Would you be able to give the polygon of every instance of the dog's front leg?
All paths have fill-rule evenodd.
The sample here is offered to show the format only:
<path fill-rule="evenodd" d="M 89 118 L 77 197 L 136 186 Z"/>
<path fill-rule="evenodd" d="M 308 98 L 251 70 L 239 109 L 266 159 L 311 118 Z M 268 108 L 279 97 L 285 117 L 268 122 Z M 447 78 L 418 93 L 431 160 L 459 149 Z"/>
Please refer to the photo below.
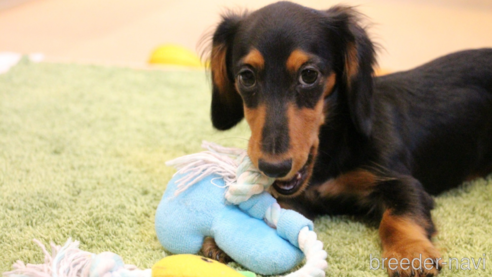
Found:
<path fill-rule="evenodd" d="M 409 176 L 403 176 L 390 181 L 380 183 L 375 190 L 373 196 L 375 200 L 378 199 L 382 200 L 380 212 L 381 212 L 381 219 L 379 230 L 383 250 L 382 261 L 390 276 L 436 276 L 439 272 L 441 268 L 441 257 L 439 252 L 431 241 L 431 237 L 435 234 L 435 228 L 431 218 L 430 210 L 433 208 L 433 200 L 423 189 L 422 185 L 415 179 Z"/>
<path fill-rule="evenodd" d="M 303 193 L 308 202 L 321 204 L 327 209 L 325 213 L 345 211 L 364 212 L 379 220 L 379 232 L 383 249 L 382 261 L 390 276 L 434 276 L 438 274 L 441 266 L 440 254 L 430 240 L 435 231 L 430 212 L 433 207 L 433 200 L 424 190 L 419 181 L 412 177 L 394 173 L 383 176 L 364 169 L 358 169 L 341 174 L 318 186 L 310 188 Z M 345 207 L 339 206 L 343 203 L 335 201 L 342 198 Z M 419 259 L 414 262 L 415 267 L 411 264 L 414 259 Z M 420 259 L 422 267 L 417 266 Z"/>

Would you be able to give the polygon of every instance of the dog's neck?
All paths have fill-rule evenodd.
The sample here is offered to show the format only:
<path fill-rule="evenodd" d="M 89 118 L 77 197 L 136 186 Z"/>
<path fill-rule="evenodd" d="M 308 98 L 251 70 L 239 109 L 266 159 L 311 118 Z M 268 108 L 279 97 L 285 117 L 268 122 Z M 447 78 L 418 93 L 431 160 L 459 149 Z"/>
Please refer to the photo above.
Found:
<path fill-rule="evenodd" d="M 370 145 L 370 139 L 365 135 L 358 131 L 353 122 L 346 115 L 346 111 L 341 107 L 336 107 L 337 110 L 332 112 L 326 120 L 325 124 L 321 126 L 319 134 L 319 145 L 313 172 L 310 183 L 313 184 L 321 183 L 342 173 L 348 171 L 358 168 L 369 163 L 371 154 Z"/>

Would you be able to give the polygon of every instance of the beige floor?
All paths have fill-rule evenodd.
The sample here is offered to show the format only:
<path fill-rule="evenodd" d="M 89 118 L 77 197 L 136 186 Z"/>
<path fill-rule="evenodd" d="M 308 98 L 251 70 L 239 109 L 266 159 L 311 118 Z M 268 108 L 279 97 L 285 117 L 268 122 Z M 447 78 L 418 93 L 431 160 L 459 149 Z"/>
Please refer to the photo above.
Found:
<path fill-rule="evenodd" d="M 40 52 L 44 53 L 48 60 L 138 66 L 144 65 L 153 48 L 163 43 L 176 43 L 195 50 L 198 42 L 203 34 L 211 31 L 219 19 L 219 14 L 227 8 L 233 8 L 237 10 L 244 8 L 254 9 L 274 1 L 179 0 L 30 0 L 0 0 L 0 51 L 12 51 L 25 53 Z M 407 69 L 446 53 L 467 48 L 492 47 L 492 0 L 440 0 L 428 1 L 392 0 L 362 1 L 348 0 L 344 4 L 358 5 L 360 10 L 370 18 L 373 25 L 370 30 L 372 36 L 383 48 L 379 53 L 380 67 L 394 70 Z M 295 1 L 319 9 L 324 9 L 341 1 L 326 0 Z M 13 4 L 17 1 L 24 2 L 15 6 L 2 9 L 2 3 Z"/>

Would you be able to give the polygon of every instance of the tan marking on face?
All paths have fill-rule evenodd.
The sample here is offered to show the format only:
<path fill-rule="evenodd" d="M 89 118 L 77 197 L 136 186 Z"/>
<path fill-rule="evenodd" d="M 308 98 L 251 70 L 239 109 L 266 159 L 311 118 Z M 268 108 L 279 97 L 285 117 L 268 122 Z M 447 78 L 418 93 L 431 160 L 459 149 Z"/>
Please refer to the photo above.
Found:
<path fill-rule="evenodd" d="M 310 154 L 314 157 L 317 152 L 319 141 L 318 135 L 320 126 L 323 122 L 324 115 L 323 112 L 323 101 L 320 100 L 314 109 L 309 109 L 305 108 L 301 109 L 297 108 L 293 104 L 289 104 L 287 110 L 287 121 L 289 125 L 289 132 L 290 140 L 288 152 L 277 155 L 268 154 L 261 151 L 262 135 L 263 127 L 265 123 L 266 107 L 262 105 L 255 109 L 250 109 L 245 107 L 245 117 L 251 129 L 251 135 L 248 147 L 248 154 L 254 165 L 258 168 L 258 160 L 261 159 L 272 162 L 281 161 L 288 159 L 292 159 L 293 163 L 291 171 L 284 177 L 278 180 L 290 180 L 306 163 Z M 307 176 L 306 181 L 297 192 L 289 197 L 298 195 L 306 186 L 315 163 L 311 162 L 306 172 Z"/>
<path fill-rule="evenodd" d="M 244 104 L 244 110 L 245 118 L 251 130 L 251 136 L 249 140 L 248 148 L 247 152 L 249 157 L 257 169 L 258 167 L 258 161 L 262 156 L 261 148 L 262 140 L 262 133 L 263 127 L 265 123 L 266 113 L 266 105 L 260 105 L 254 109 L 247 108 Z"/>
<path fill-rule="evenodd" d="M 288 158 L 292 158 L 293 162 L 292 170 L 283 178 L 280 180 L 290 180 L 305 164 L 310 154 L 316 155 L 319 142 L 319 130 L 325 119 L 324 97 L 321 97 L 318 101 L 314 109 L 304 108 L 298 108 L 293 104 L 289 104 L 287 110 L 287 119 L 289 127 L 290 145 L 289 144 Z M 336 74 L 332 73 L 328 77 L 325 84 L 324 94 L 330 94 L 335 84 L 336 78 Z M 311 171 L 310 168 L 308 171 L 310 176 Z M 314 164 L 315 163 L 311 163 L 311 169 Z"/>
<path fill-rule="evenodd" d="M 323 98 L 324 98 L 330 95 L 333 91 L 334 85 L 335 87 L 336 79 L 336 75 L 333 71 L 327 78 L 325 84 L 324 92 L 323 94 Z"/>
<path fill-rule="evenodd" d="M 243 63 L 248 64 L 252 66 L 258 70 L 260 70 L 264 68 L 264 63 L 265 63 L 264 59 L 262 55 L 257 49 L 253 48 L 243 59 Z"/>
<path fill-rule="evenodd" d="M 324 99 L 333 93 L 333 90 L 336 83 L 336 75 L 333 71 L 328 77 L 326 81 L 325 82 L 325 86 L 323 96 L 321 100 L 322 101 L 324 101 Z M 323 112 L 325 116 L 321 119 L 323 120 L 322 124 L 324 124 L 329 111 L 327 110 L 329 109 L 328 105 L 327 105 L 323 107 Z"/>
<path fill-rule="evenodd" d="M 289 127 L 289 134 L 290 138 L 289 149 L 287 153 L 274 157 L 278 160 L 292 159 L 292 170 L 284 177 L 278 179 L 286 181 L 291 180 L 295 175 L 307 162 L 310 154 L 313 156 L 310 164 L 309 164 L 305 174 L 307 174 L 305 181 L 295 193 L 285 197 L 294 197 L 300 194 L 306 188 L 314 166 L 314 161 L 317 151 L 319 143 L 319 127 L 324 123 L 323 102 L 321 99 L 317 104 L 314 109 L 302 108 L 300 109 L 293 104 L 289 104 L 287 108 L 287 119 Z M 269 160 L 268 156 L 263 157 Z"/>
<path fill-rule="evenodd" d="M 400 268 L 399 267 L 395 270 L 389 270 L 388 265 L 389 259 L 394 258 L 398 260 L 398 266 L 402 258 L 407 258 L 411 261 L 415 258 L 421 257 L 423 263 L 428 258 L 435 260 L 440 257 L 439 252 L 428 238 L 425 230 L 421 223 L 419 224 L 418 219 L 403 215 L 394 215 L 391 210 L 386 210 L 383 215 L 379 228 L 379 234 L 383 248 L 383 257 L 387 258 L 385 265 L 392 277 L 394 271 L 404 272 L 402 276 L 411 276 L 411 265 L 410 269 Z M 424 277 L 429 273 L 438 274 L 438 269 L 429 267 L 431 269 L 424 269 Z"/>
<path fill-rule="evenodd" d="M 314 109 L 302 108 L 300 109 L 291 103 L 287 109 L 287 116 L 289 127 L 290 144 L 289 153 L 293 160 L 292 171 L 284 178 L 287 180 L 293 177 L 295 173 L 301 169 L 307 161 L 311 148 L 313 147 L 317 148 L 319 141 L 318 135 L 320 126 L 322 125 L 324 120 L 323 106 L 323 101 L 320 100 L 317 104 Z"/>
<path fill-rule="evenodd" d="M 347 51 L 345 59 L 345 71 L 348 84 L 350 84 L 352 78 L 358 73 L 359 69 L 358 65 L 359 63 L 357 52 L 357 46 L 353 43 L 349 43 L 347 47 Z"/>
<path fill-rule="evenodd" d="M 308 54 L 301 50 L 297 49 L 290 54 L 290 55 L 287 60 L 286 65 L 287 70 L 292 73 L 296 73 L 303 64 L 307 62 L 310 58 Z"/>
<path fill-rule="evenodd" d="M 218 87 L 220 92 L 225 92 L 229 82 L 228 82 L 226 63 L 226 47 L 223 43 L 212 47 L 212 51 L 210 68 L 211 67 L 213 83 Z"/>
<path fill-rule="evenodd" d="M 289 133 L 289 148 L 287 152 L 275 155 L 261 152 L 262 134 L 263 127 L 265 123 L 266 109 L 266 105 L 261 105 L 255 109 L 250 109 L 244 106 L 246 120 L 250 126 L 251 132 L 251 136 L 248 148 L 248 154 L 254 165 L 258 168 L 258 161 L 260 158 L 270 162 L 277 162 L 289 159 L 293 159 L 292 170 L 284 177 L 278 179 L 286 181 L 291 179 L 306 163 L 311 153 L 313 161 L 314 161 L 317 151 L 319 143 L 319 131 L 320 127 L 324 122 L 325 116 L 324 97 L 331 93 L 336 81 L 336 74 L 332 73 L 326 78 L 323 97 L 320 97 L 314 109 L 304 108 L 299 108 L 292 103 L 287 104 L 287 118 Z M 301 186 L 296 193 L 286 197 L 294 197 L 303 191 L 309 181 L 315 163 L 311 162 L 308 167 L 306 172 L 307 176 L 306 181 Z"/>
<path fill-rule="evenodd" d="M 379 180 L 379 178 L 374 174 L 366 170 L 362 169 L 358 169 L 343 174 L 333 179 L 329 180 L 318 187 L 318 191 L 322 197 L 334 197 L 343 195 L 354 196 L 360 199 L 363 199 L 369 195 Z"/>

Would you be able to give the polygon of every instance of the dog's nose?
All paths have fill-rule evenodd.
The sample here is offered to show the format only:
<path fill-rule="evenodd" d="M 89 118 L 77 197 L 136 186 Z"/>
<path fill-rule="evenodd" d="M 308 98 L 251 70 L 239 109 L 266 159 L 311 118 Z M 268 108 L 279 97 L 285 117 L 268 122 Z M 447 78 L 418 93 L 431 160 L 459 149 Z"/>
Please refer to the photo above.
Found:
<path fill-rule="evenodd" d="M 266 175 L 269 177 L 274 178 L 278 178 L 283 177 L 287 175 L 291 169 L 292 165 L 292 159 L 286 160 L 279 162 L 271 163 L 273 162 L 267 162 L 262 159 L 260 159 L 258 165 L 259 169 Z"/>

